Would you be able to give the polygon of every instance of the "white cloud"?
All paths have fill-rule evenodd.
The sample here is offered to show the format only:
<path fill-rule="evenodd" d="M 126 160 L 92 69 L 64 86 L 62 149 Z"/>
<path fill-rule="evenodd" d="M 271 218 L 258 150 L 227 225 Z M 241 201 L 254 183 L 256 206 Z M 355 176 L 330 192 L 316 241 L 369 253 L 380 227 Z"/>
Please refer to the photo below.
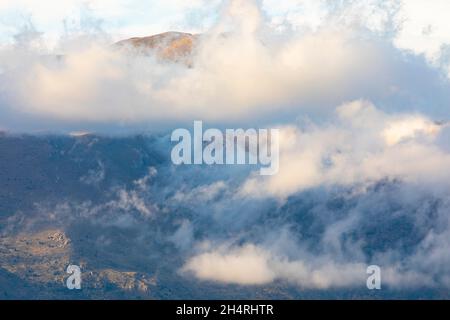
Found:
<path fill-rule="evenodd" d="M 386 178 L 403 180 L 415 183 L 423 183 L 427 185 L 448 184 L 450 168 L 450 155 L 434 142 L 444 126 L 439 125 L 420 115 L 389 115 L 378 110 L 371 104 L 365 101 L 356 101 L 340 106 L 337 110 L 338 120 L 322 126 L 312 126 L 303 130 L 293 126 L 288 126 L 281 129 L 280 170 L 278 174 L 270 177 L 251 177 L 242 185 L 241 193 L 245 196 L 264 196 L 271 195 L 284 198 L 297 192 L 323 185 L 345 185 L 362 184 Z"/>
<path fill-rule="evenodd" d="M 95 44 L 78 44 L 62 58 L 54 59 L 37 55 L 31 52 L 2 51 L 1 67 L 9 70 L 3 77 L 10 101 L 5 102 L 13 111 L 64 122 L 79 121 L 98 123 L 125 123 L 189 120 L 201 117 L 205 121 L 218 121 L 222 122 L 265 118 L 280 111 L 295 115 L 302 111 L 314 114 L 323 114 L 331 110 L 332 104 L 338 104 L 347 97 L 360 96 L 359 90 L 367 91 L 376 96 L 391 94 L 386 79 L 380 79 L 377 74 L 388 67 L 383 49 L 366 41 L 353 40 L 351 32 L 324 32 L 291 39 L 282 44 L 268 45 L 247 33 L 236 34 L 225 38 L 212 36 L 204 42 L 194 60 L 194 69 L 188 69 L 181 65 L 162 64 L 149 57 L 130 57 L 121 52 Z"/>
<path fill-rule="evenodd" d="M 0 24 L 12 28 L 7 34 L 2 35 L 1 40 L 6 40 L 5 36 L 11 38 L 22 25 L 31 21 L 39 31 L 44 32 L 47 41 L 53 45 L 66 31 L 73 32 L 86 32 L 91 27 L 102 28 L 115 38 L 122 37 L 142 36 L 174 29 L 187 28 L 190 32 L 202 27 L 205 19 L 205 15 L 213 13 L 221 2 L 217 0 L 211 1 L 199 0 L 187 1 L 173 0 L 163 1 L 121 0 L 74 0 L 48 1 L 20 0 L 16 1 L 2 0 L 0 4 L 0 15 L 4 18 L 0 20 Z M 198 19 L 189 19 L 192 12 L 196 13 Z"/>
<path fill-rule="evenodd" d="M 425 2 L 418 0 L 404 0 L 399 14 L 398 19 L 401 24 L 401 28 L 395 39 L 396 45 L 402 48 L 408 49 L 420 54 L 425 54 L 430 60 L 435 61 L 439 56 L 442 45 L 446 44 L 450 44 L 450 25 L 448 21 L 447 13 L 450 9 L 450 2 L 443 0 L 433 0 Z"/>
<path fill-rule="evenodd" d="M 186 272 L 193 272 L 195 276 L 203 280 L 208 280 L 221 282 L 248 285 L 258 285 L 268 283 L 273 281 L 275 275 L 268 265 L 269 254 L 265 251 L 253 245 L 248 245 L 240 248 L 233 249 L 228 252 L 223 249 L 219 249 L 219 251 L 214 251 L 201 254 L 190 259 L 182 269 Z"/>

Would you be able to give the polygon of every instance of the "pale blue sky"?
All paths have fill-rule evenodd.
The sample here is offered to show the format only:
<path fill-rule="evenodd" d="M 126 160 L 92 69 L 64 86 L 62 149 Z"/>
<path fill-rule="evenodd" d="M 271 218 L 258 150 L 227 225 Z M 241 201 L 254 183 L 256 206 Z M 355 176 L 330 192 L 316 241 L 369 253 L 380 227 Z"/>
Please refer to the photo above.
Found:
<path fill-rule="evenodd" d="M 178 30 L 192 32 L 200 32 L 212 25 L 218 16 L 222 5 L 228 1 L 220 0 L 104 0 L 0 0 L 0 43 L 11 42 L 20 29 L 31 24 L 40 32 L 49 43 L 55 42 L 67 28 L 70 32 L 91 31 L 99 27 L 115 38 L 147 35 L 170 30 Z M 360 19 L 370 28 L 376 30 L 383 27 L 389 12 L 395 12 L 397 1 L 375 0 L 344 1 L 316 0 L 260 0 L 265 13 L 274 26 L 281 27 L 287 24 L 296 28 L 305 27 L 314 28 L 319 26 L 332 6 L 334 11 L 338 5 L 345 13 L 345 19 Z M 437 53 L 442 45 L 450 42 L 450 24 L 446 16 L 450 10 L 450 0 L 414 0 L 402 1 L 397 14 L 397 20 L 402 22 L 403 26 L 396 39 L 396 44 L 401 47 L 414 50 L 419 53 L 425 53 L 431 57 Z"/>

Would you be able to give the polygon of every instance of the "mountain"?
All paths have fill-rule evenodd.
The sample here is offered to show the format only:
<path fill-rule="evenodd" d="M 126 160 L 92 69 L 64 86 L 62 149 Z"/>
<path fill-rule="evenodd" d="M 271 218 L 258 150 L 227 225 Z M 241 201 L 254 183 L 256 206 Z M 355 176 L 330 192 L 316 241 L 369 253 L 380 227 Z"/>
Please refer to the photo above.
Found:
<path fill-rule="evenodd" d="M 197 43 L 200 36 L 181 32 L 167 32 L 145 37 L 136 37 L 120 41 L 115 44 L 119 48 L 136 51 L 142 54 L 148 54 L 152 53 L 162 60 L 185 63 L 189 65 L 190 61 L 190 57 Z"/>
<path fill-rule="evenodd" d="M 106 137 L 89 134 L 65 136 L 13 136 L 6 134 L 0 138 L 0 299 L 183 299 L 218 299 L 367 298 L 449 298 L 447 290 L 383 290 L 371 293 L 365 286 L 324 290 L 303 288 L 294 283 L 279 281 L 256 286 L 244 286 L 199 280 L 191 275 L 180 272 L 187 259 L 199 249 L 195 244 L 204 241 L 223 241 L 234 237 L 242 242 L 270 241 L 266 238 L 269 233 L 282 234 L 288 225 L 295 238 L 290 241 L 298 241 L 308 245 L 313 252 L 319 252 L 318 244 L 323 237 L 328 224 L 346 217 L 358 204 L 367 203 L 372 196 L 384 199 L 396 189 L 396 182 L 382 181 L 364 194 L 355 192 L 325 193 L 321 190 L 293 196 L 282 206 L 278 203 L 235 200 L 230 194 L 214 193 L 210 187 L 227 178 L 219 175 L 224 169 L 188 166 L 174 167 L 170 161 L 170 135 L 148 136 Z M 369 219 L 360 223 L 355 230 L 346 234 L 347 238 L 364 244 L 365 253 L 370 256 L 396 248 L 398 253 L 406 255 L 414 251 L 424 236 L 410 216 L 400 214 L 402 205 L 393 200 L 383 205 L 383 212 L 396 212 L 395 216 L 381 215 L 376 210 L 367 212 Z M 69 290 L 65 287 L 66 269 L 69 264 L 80 265 L 82 272 L 82 290 Z M 435 217 L 434 205 L 427 214 L 431 223 Z M 232 180 L 238 180 L 240 175 L 235 175 Z"/>

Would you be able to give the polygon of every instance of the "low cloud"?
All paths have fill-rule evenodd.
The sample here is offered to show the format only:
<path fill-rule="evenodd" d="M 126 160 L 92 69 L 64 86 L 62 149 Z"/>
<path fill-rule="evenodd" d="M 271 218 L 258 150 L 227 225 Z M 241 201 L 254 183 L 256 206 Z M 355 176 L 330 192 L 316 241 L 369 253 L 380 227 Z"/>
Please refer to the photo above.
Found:
<path fill-rule="evenodd" d="M 324 125 L 310 124 L 303 128 L 293 125 L 281 128 L 280 169 L 278 174 L 271 177 L 251 177 L 243 184 L 241 192 L 244 196 L 264 196 L 271 195 L 284 198 L 297 192 L 323 185 L 362 185 L 385 178 L 396 179 L 429 186 L 447 185 L 450 171 L 450 155 L 436 143 L 437 136 L 446 128 L 447 124 L 435 122 L 420 114 L 385 114 L 368 101 L 355 101 L 337 107 L 336 118 Z"/>
<path fill-rule="evenodd" d="M 223 246 L 194 256 L 188 260 L 181 270 L 185 273 L 192 274 L 199 280 L 216 282 L 228 284 L 249 285 L 266 285 L 275 281 L 279 281 L 306 289 L 355 288 L 364 288 L 366 283 L 368 265 L 362 262 L 337 262 L 328 256 L 309 257 L 301 260 L 290 260 L 285 257 L 281 257 L 265 248 L 256 246 L 252 244 L 247 244 L 239 247 L 227 247 Z M 389 266 L 383 269 L 383 283 L 388 286 L 404 288 L 434 284 L 431 278 L 413 271 L 402 271 L 396 266 Z"/>
<path fill-rule="evenodd" d="M 449 117 L 446 106 L 450 100 L 447 81 L 421 57 L 408 54 L 394 47 L 389 39 L 348 22 L 344 23 L 332 19 L 315 30 L 277 30 L 253 1 L 233 1 L 223 9 L 216 24 L 198 38 L 198 43 L 192 55 L 192 67 L 160 60 L 156 57 L 120 50 L 111 45 L 111 39 L 103 33 L 84 35 L 69 35 L 53 50 L 46 49 L 45 44 L 39 42 L 39 33 L 33 32 L 32 40 L 27 41 L 28 37 L 20 37 L 21 43 L 3 46 L 0 50 L 0 82 L 3 89 L 0 96 L 2 121 L 0 125 L 12 131 L 28 131 L 48 129 L 67 131 L 79 130 L 112 131 L 125 127 L 134 130 L 168 128 L 197 119 L 222 124 L 263 123 L 284 122 L 300 115 L 307 115 L 314 119 L 327 118 L 335 106 L 343 102 L 364 97 L 392 111 L 404 111 L 410 105 L 435 117 Z M 432 105 L 426 100 L 430 91 L 434 92 Z"/>
<path fill-rule="evenodd" d="M 203 280 L 211 280 L 226 283 L 232 283 L 246 285 L 252 285 L 265 284 L 273 281 L 275 276 L 268 264 L 268 260 L 270 256 L 268 253 L 252 245 L 248 245 L 241 248 L 233 249 L 227 252 L 223 250 L 208 252 L 194 257 L 189 260 L 182 270 L 193 272 L 195 276 Z"/>

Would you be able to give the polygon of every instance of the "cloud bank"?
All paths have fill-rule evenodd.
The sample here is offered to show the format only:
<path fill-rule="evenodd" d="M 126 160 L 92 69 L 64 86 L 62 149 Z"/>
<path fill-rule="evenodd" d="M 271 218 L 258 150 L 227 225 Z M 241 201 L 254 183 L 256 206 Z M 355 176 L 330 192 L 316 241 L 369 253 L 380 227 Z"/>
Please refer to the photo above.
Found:
<path fill-rule="evenodd" d="M 192 69 L 176 63 L 163 62 L 152 56 L 135 54 L 116 49 L 104 32 L 90 35 L 67 35 L 54 50 L 47 49 L 36 32 L 33 37 L 18 37 L 20 42 L 2 47 L 0 70 L 2 127 L 12 131 L 24 131 L 50 129 L 70 131 L 74 129 L 100 131 L 107 127 L 136 129 L 160 127 L 168 128 L 197 119 L 222 124 L 285 122 L 300 115 L 307 115 L 313 118 L 326 118 L 336 107 L 344 102 L 362 98 L 370 100 L 385 110 L 394 111 L 412 110 L 425 112 L 437 120 L 447 120 L 449 98 L 448 81 L 438 69 L 431 67 L 425 59 L 396 48 L 389 37 L 355 23 L 349 5 L 335 10 L 340 19 L 332 19 L 313 30 L 296 29 L 278 30 L 254 1 L 233 1 L 224 6 L 219 20 L 201 36 L 192 57 Z M 381 5 L 375 7 L 390 16 L 395 14 Z M 391 19 L 381 19 L 381 25 L 388 29 Z M 343 22 L 344 15 L 349 21 Z"/>
<path fill-rule="evenodd" d="M 170 153 L 169 137 L 164 135 L 147 143 L 164 159 L 145 176 L 126 185 L 109 185 L 108 200 L 98 203 L 69 199 L 60 203 L 38 203 L 37 219 L 57 221 L 72 231 L 76 218 L 96 230 L 95 248 L 112 250 L 113 245 L 123 246 L 123 238 L 114 237 L 111 230 L 128 231 L 127 246 L 134 248 L 125 266 L 139 268 L 151 261 L 155 264 L 175 260 L 170 270 L 190 279 L 248 286 L 261 286 L 279 282 L 305 289 L 320 289 L 365 287 L 367 265 L 374 264 L 382 266 L 384 283 L 393 288 L 448 288 L 450 284 L 449 175 L 450 171 L 449 118 L 450 91 L 445 52 L 446 39 L 437 36 L 430 40 L 427 36 L 445 28 L 428 26 L 429 17 L 424 14 L 424 21 L 402 23 L 402 15 L 421 9 L 417 2 L 405 3 L 386 1 L 343 1 L 333 6 L 327 1 L 281 1 L 277 11 L 273 1 L 256 2 L 236 0 L 222 4 L 219 18 L 203 31 L 192 57 L 192 66 L 164 61 L 155 56 L 120 50 L 112 45 L 111 36 L 102 31 L 67 36 L 50 51 L 42 42 L 39 33 L 29 31 L 0 49 L 0 128 L 14 132 L 24 132 L 85 130 L 114 133 L 126 128 L 130 132 L 161 129 L 166 130 L 198 120 L 221 126 L 263 126 L 280 128 L 280 172 L 273 177 L 260 177 L 249 167 L 220 167 L 172 166 L 167 157 Z M 110 169 L 102 159 L 95 159 L 95 167 L 87 170 L 78 183 L 91 186 L 109 180 Z M 416 34 L 417 22 L 424 37 L 434 43 L 423 50 L 419 42 L 405 41 Z M 111 255 L 107 258 L 120 265 L 124 257 Z"/>

